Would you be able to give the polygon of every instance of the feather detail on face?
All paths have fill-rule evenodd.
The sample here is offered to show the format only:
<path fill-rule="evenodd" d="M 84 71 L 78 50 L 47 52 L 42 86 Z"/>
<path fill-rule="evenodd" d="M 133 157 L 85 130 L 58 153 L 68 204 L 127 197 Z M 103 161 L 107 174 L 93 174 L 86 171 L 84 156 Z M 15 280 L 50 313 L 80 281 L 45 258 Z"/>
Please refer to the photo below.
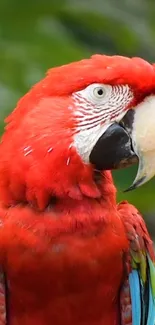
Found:
<path fill-rule="evenodd" d="M 0 189 L 1 197 L 4 203 L 10 205 L 20 201 L 34 203 L 43 209 L 48 203 L 51 196 L 80 198 L 87 194 L 92 197 L 101 195 L 104 190 L 99 188 L 94 177 L 95 169 L 100 170 L 100 175 L 105 175 L 104 169 L 119 168 L 133 162 L 140 151 L 134 153 L 131 135 L 121 123 L 128 111 L 133 108 L 138 111 L 137 107 L 146 97 L 155 92 L 155 67 L 140 58 L 128 58 L 117 56 L 96 55 L 86 59 L 49 70 L 47 76 L 33 87 L 24 97 L 20 99 L 15 110 L 6 120 L 7 126 L 0 145 Z M 134 135 L 139 142 L 138 136 L 135 130 Z M 113 186 L 112 193 L 116 192 Z"/>

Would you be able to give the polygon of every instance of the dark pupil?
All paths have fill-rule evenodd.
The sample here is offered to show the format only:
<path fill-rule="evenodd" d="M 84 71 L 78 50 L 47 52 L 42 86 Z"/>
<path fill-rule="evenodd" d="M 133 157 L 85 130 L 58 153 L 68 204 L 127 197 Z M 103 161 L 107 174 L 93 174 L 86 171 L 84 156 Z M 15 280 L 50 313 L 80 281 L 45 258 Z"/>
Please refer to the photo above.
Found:
<path fill-rule="evenodd" d="M 103 95 L 103 89 L 99 89 L 98 91 L 98 95 Z"/>

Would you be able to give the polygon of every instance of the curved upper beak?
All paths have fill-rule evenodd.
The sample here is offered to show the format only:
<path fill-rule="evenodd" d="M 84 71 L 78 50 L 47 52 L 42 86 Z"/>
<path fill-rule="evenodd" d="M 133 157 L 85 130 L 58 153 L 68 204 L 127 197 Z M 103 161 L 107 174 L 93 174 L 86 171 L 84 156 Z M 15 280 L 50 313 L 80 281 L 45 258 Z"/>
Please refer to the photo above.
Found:
<path fill-rule="evenodd" d="M 90 162 L 95 165 L 96 169 L 103 170 L 117 169 L 131 165 L 138 162 L 138 171 L 135 179 L 133 183 L 127 191 L 134 189 L 145 183 L 151 179 L 155 174 L 155 96 L 152 95 L 148 97 L 141 103 L 132 109 L 128 110 L 124 117 L 118 123 L 114 123 L 109 126 L 106 131 L 100 138 L 97 142 L 92 151 L 90 155 Z"/>

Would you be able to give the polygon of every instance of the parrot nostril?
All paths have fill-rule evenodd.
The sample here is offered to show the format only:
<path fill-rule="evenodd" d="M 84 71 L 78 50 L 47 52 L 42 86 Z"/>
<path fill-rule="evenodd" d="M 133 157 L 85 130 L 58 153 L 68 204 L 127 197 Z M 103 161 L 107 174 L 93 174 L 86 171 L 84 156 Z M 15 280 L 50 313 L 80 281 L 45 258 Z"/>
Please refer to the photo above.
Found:
<path fill-rule="evenodd" d="M 119 123 L 119 125 L 123 127 L 129 135 L 131 135 L 133 127 L 134 119 L 135 111 L 133 109 L 129 109 L 131 110 L 128 110 L 124 117 L 122 119 Z"/>
<path fill-rule="evenodd" d="M 128 128 L 126 128 L 124 122 L 122 121 L 120 121 L 119 124 L 127 133 L 129 137 L 130 145 L 132 151 L 134 152 L 134 150 L 131 137 L 131 132 L 128 132 Z"/>
<path fill-rule="evenodd" d="M 132 140 L 132 136 L 131 138 L 132 132 L 134 119 L 135 111 L 132 109 L 130 109 L 130 111 L 129 109 L 123 118 L 119 123 L 119 124 L 127 133 L 128 134 L 131 146 L 131 149 L 134 153 L 134 150 Z"/>

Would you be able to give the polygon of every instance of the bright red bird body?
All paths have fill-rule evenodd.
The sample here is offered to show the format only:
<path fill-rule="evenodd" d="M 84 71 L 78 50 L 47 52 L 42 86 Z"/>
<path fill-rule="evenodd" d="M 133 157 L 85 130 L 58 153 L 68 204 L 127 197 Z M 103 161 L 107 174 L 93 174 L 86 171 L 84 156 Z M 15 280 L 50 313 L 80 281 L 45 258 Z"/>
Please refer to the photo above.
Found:
<path fill-rule="evenodd" d="M 50 325 L 52 319 L 52 324 L 64 325 L 81 324 L 92 324 L 96 325 L 105 324 L 109 325 L 118 324 L 119 312 L 119 299 L 118 294 L 121 282 L 123 278 L 123 255 L 128 246 L 123 225 L 115 206 L 109 202 L 106 198 L 97 201 L 86 198 L 80 202 L 71 202 L 71 199 L 56 205 L 51 211 L 47 211 L 43 213 L 37 213 L 29 208 L 22 207 L 21 206 L 10 208 L 9 215 L 4 221 L 5 233 L 0 235 L 4 253 L 6 251 L 4 266 L 7 271 L 7 277 L 9 285 L 9 297 L 8 301 L 10 320 L 9 324 L 14 325 L 22 323 L 24 325 Z M 2 214 L 6 215 L 4 209 Z M 22 215 L 22 222 L 19 221 Z"/>
<path fill-rule="evenodd" d="M 8 124 L 0 145 L 0 263 L 5 280 L 1 279 L 0 312 L 0 324 L 14 325 L 118 325 L 132 324 L 131 301 L 128 291 L 122 290 L 124 284 L 131 270 L 131 259 L 130 252 L 132 248 L 137 255 L 147 250 L 154 261 L 154 256 L 151 242 L 144 223 L 135 208 L 125 202 L 118 206 L 116 202 L 116 191 L 110 171 L 97 172 L 93 165 L 83 160 L 87 152 L 87 147 L 80 151 L 83 140 L 76 137 L 79 127 L 76 118 L 80 118 L 83 107 L 80 107 L 76 117 L 73 113 L 75 107 L 83 104 L 81 96 L 78 103 L 74 103 L 72 95 L 75 91 L 80 90 L 94 82 L 101 82 L 119 85 L 123 83 L 135 88 L 135 97 L 129 91 L 128 104 L 125 109 L 141 100 L 141 90 L 147 93 L 154 75 L 149 64 L 140 61 L 141 71 L 137 69 L 131 81 L 129 77 L 129 71 L 134 71 L 134 66 L 138 61 L 127 61 L 127 58 L 96 56 L 94 58 L 51 70 L 46 78 L 38 84 L 25 96 L 20 100 L 15 110 L 7 120 Z M 148 79 L 147 86 L 145 82 L 146 72 Z M 85 122 L 81 122 L 81 128 L 85 127 Z M 88 137 L 93 142 L 93 134 Z M 93 117 L 87 119 L 92 122 Z M 136 263 L 141 264 L 141 260 Z"/>

